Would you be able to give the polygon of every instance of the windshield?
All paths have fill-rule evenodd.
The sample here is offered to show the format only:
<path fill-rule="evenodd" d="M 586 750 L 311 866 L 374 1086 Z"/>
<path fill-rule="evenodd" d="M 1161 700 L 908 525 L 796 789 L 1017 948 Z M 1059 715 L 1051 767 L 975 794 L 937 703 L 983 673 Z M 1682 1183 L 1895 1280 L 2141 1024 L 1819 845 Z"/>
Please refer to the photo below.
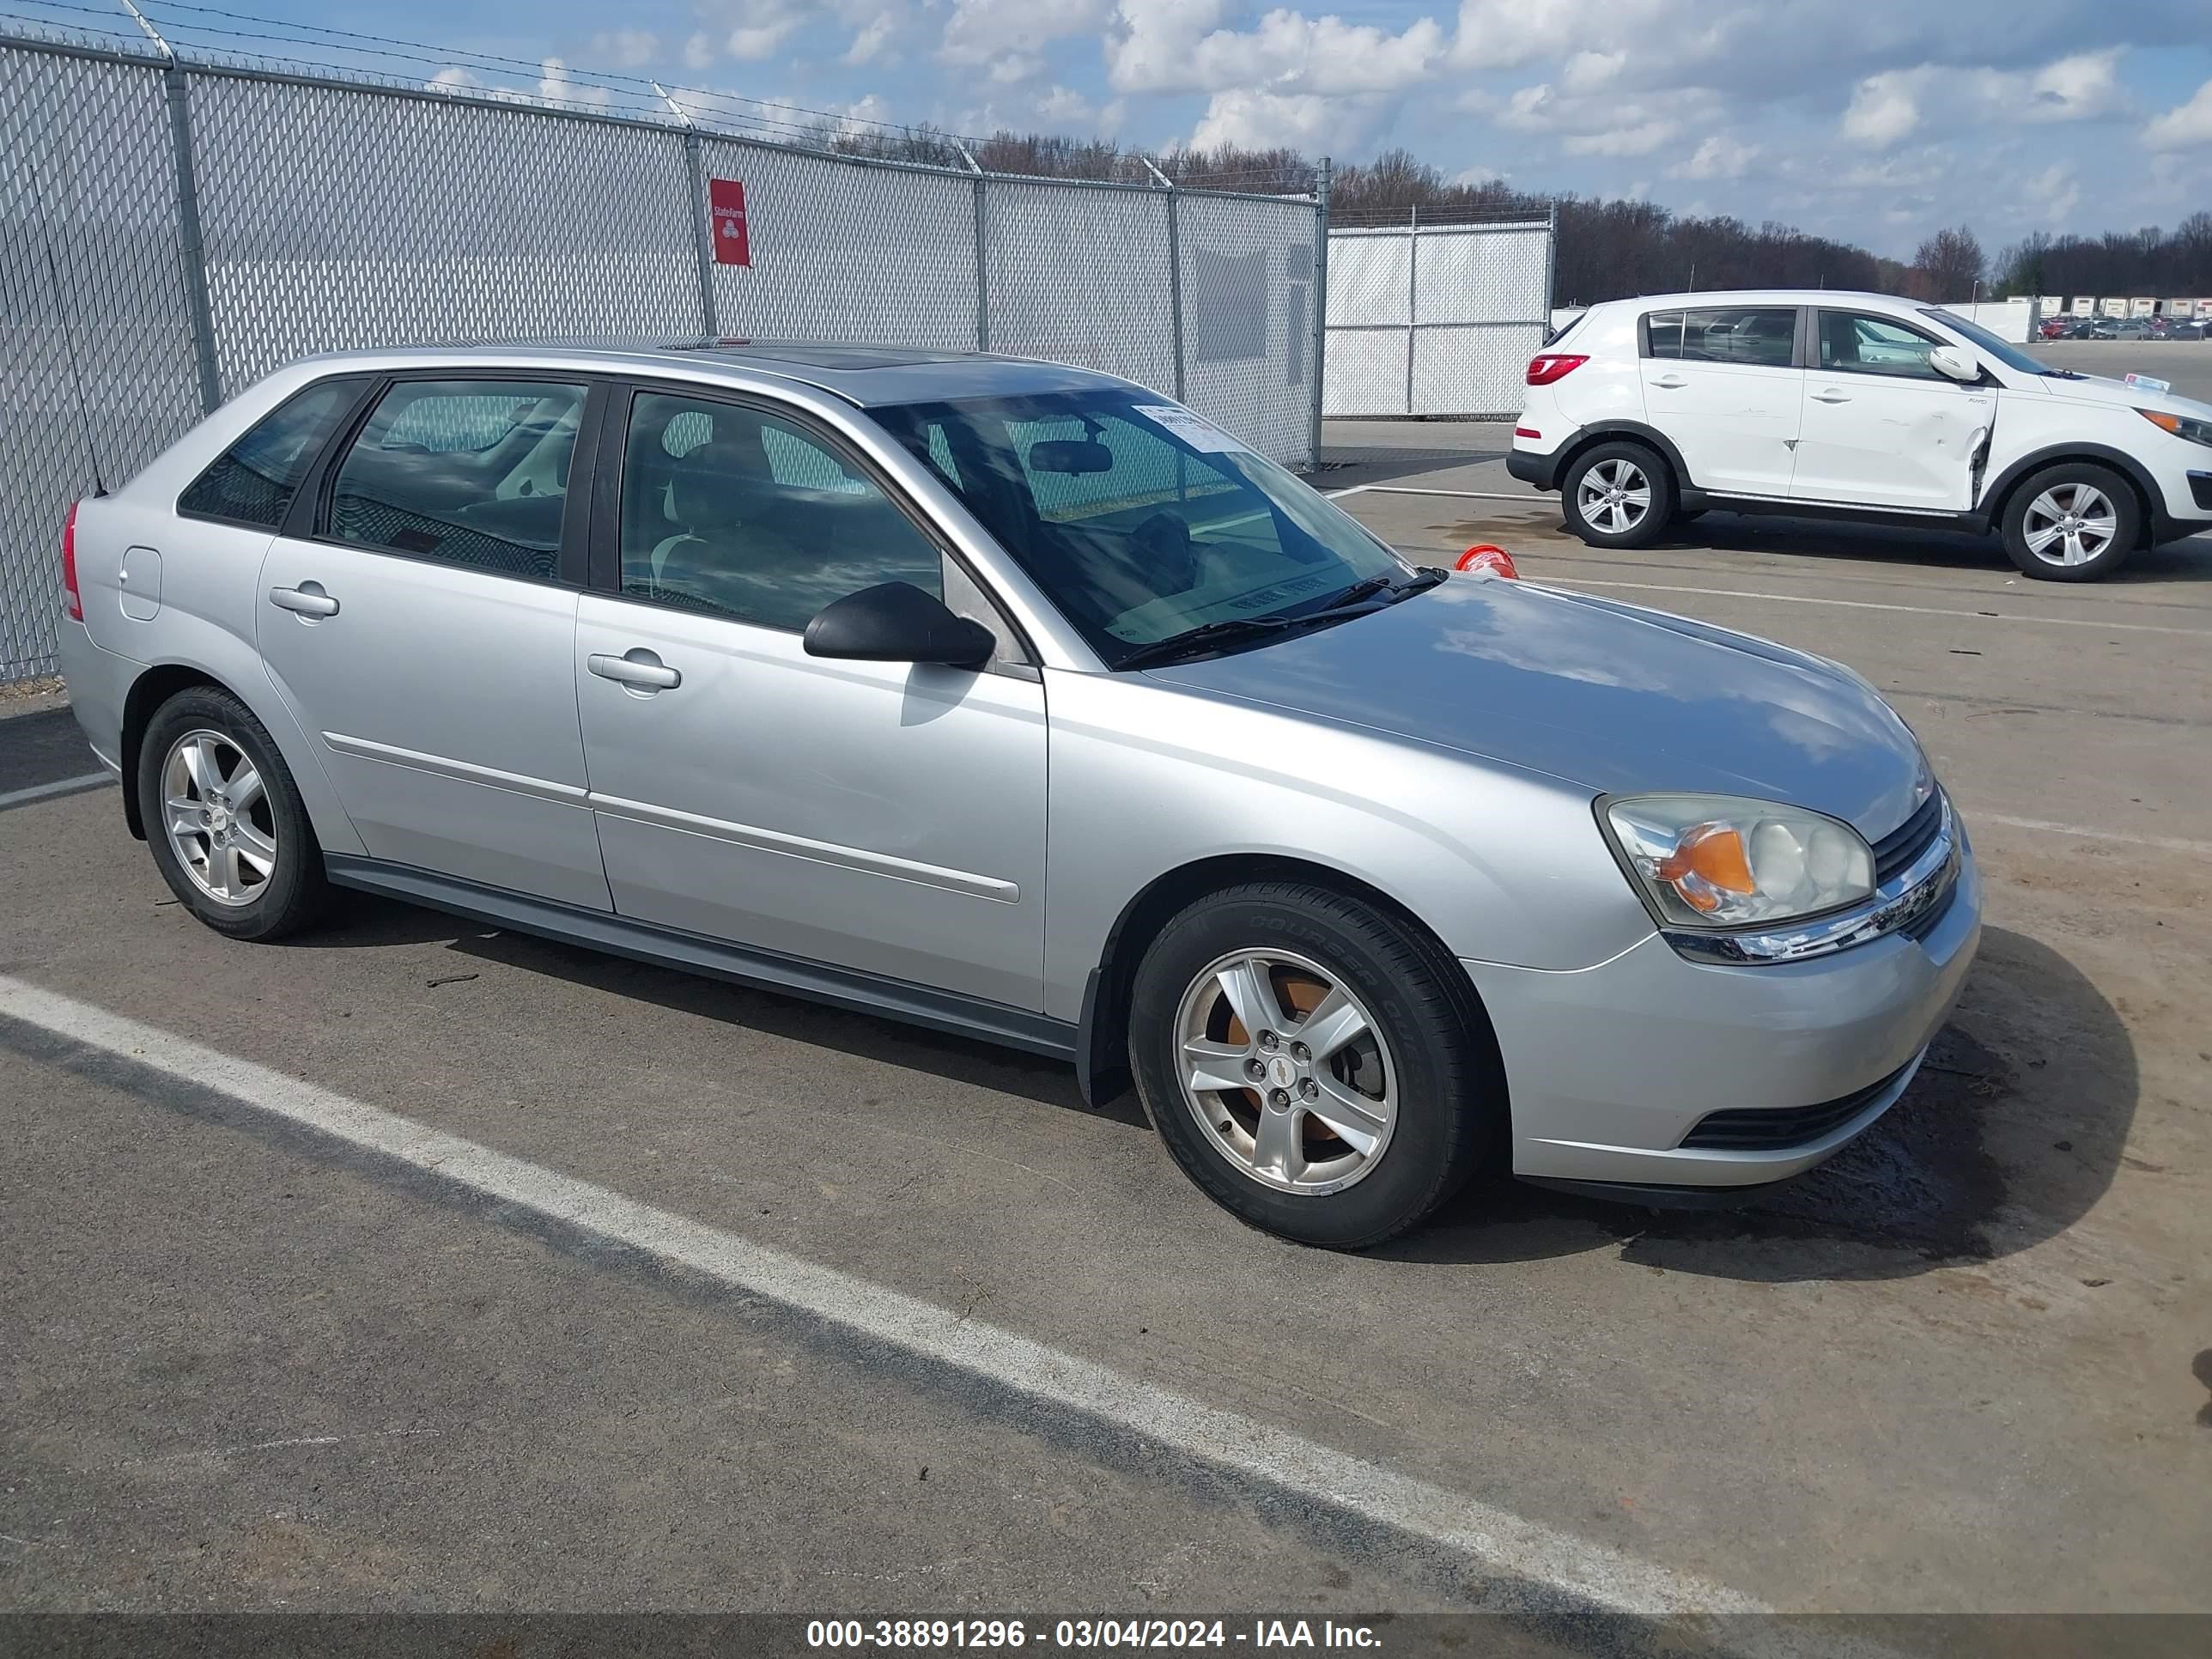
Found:
<path fill-rule="evenodd" d="M 2019 373 L 2037 375 L 2056 375 L 2063 373 L 2032 356 L 2015 343 L 2007 342 L 1984 327 L 1941 308 L 1927 308 L 1923 314 L 1959 333 L 1990 356 Z"/>
<path fill-rule="evenodd" d="M 1413 571 L 1357 521 L 1291 475 L 1182 407 L 1135 388 L 1108 387 L 1027 397 L 879 408 L 871 411 L 879 423 L 938 474 L 1073 623 L 1110 668 L 1143 647 L 1214 622 L 1291 617 L 1325 608 L 1351 585 L 1377 577 L 1396 584 Z"/>

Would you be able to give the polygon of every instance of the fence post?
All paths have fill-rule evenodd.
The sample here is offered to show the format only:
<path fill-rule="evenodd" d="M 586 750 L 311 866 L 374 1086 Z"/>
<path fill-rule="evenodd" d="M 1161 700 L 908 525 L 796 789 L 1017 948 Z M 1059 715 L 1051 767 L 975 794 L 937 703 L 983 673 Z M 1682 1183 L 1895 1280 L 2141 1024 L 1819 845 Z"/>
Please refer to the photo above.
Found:
<path fill-rule="evenodd" d="M 712 224 L 708 212 L 702 145 L 699 133 L 687 125 L 682 136 L 690 182 L 694 249 L 698 269 L 702 338 L 714 339 L 720 334 L 717 318 Z"/>
<path fill-rule="evenodd" d="M 1406 361 L 1405 412 L 1409 416 L 1413 412 L 1415 357 L 1415 349 L 1418 329 L 1418 282 L 1419 208 L 1417 203 L 1410 208 L 1408 248 L 1408 317 Z"/>
<path fill-rule="evenodd" d="M 203 236 L 197 192 L 187 75 L 172 58 L 163 75 L 172 134 L 179 219 L 180 259 L 203 410 L 212 413 L 222 402 L 212 323 Z"/>
<path fill-rule="evenodd" d="M 1541 316 L 1541 344 L 1549 344 L 1552 332 L 1552 311 L 1556 303 L 1555 292 L 1559 209 L 1555 198 L 1550 204 Z"/>
<path fill-rule="evenodd" d="M 1322 157 L 1317 173 L 1315 252 L 1310 301 L 1312 327 L 1310 398 L 1310 469 L 1317 471 L 1322 464 L 1325 375 L 1328 225 L 1331 179 L 1331 158 Z"/>
<path fill-rule="evenodd" d="M 1178 403 L 1186 402 L 1185 321 L 1183 306 L 1182 278 L 1180 257 L 1179 191 L 1170 183 L 1166 198 L 1170 319 L 1175 361 L 1172 393 Z"/>
<path fill-rule="evenodd" d="M 988 247 L 987 180 L 979 169 L 974 179 L 975 256 L 977 291 L 976 336 L 978 351 L 990 351 Z"/>

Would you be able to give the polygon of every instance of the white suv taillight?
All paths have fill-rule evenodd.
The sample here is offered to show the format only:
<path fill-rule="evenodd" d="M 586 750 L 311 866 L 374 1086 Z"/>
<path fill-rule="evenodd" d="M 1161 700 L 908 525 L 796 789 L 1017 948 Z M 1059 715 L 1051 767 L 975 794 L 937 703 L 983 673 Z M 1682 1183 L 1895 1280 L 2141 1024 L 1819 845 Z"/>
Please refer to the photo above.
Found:
<path fill-rule="evenodd" d="M 62 570 L 68 615 L 70 619 L 82 622 L 84 615 L 77 580 L 75 539 L 77 504 L 72 503 L 66 516 L 62 539 Z"/>
<path fill-rule="evenodd" d="M 1542 353 L 1530 359 L 1526 373 L 1526 382 L 1531 386 L 1546 386 L 1555 382 L 1589 360 L 1586 355 Z"/>

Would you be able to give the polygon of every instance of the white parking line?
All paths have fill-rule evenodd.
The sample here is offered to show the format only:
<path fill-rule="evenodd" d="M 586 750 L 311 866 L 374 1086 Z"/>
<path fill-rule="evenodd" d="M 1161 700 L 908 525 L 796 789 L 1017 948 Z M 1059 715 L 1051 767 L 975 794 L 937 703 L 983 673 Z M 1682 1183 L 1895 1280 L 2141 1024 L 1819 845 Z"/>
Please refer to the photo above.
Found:
<path fill-rule="evenodd" d="M 1543 498 L 1531 493 L 1451 489 L 1378 483 L 1368 483 L 1322 492 L 1332 499 L 1364 493 L 1390 493 L 1501 501 L 1517 501 L 1535 503 Z"/>
<path fill-rule="evenodd" d="M 1955 617 L 1975 622 L 2007 622 L 2200 637 L 2212 635 L 2212 624 L 2203 629 L 2100 621 L 2088 618 L 2003 614 L 1741 590 L 1723 590 L 1680 585 L 1572 577 L 1561 580 L 1545 579 L 1531 585 L 1554 586 L 1571 591 L 1577 587 L 1608 588 L 1689 594 Z"/>
<path fill-rule="evenodd" d="M 1146 1439 L 1202 1462 L 1437 1545 L 1486 1571 L 1550 1586 L 1610 1610 L 1654 1614 L 1765 1611 L 1760 1604 L 1735 1591 L 1656 1565 L 1224 1410 L 1209 1406 L 955 1312 L 667 1212 L 12 977 L 0 975 L 0 1014 L 126 1060 L 562 1224 L 645 1252 L 751 1294 Z"/>
<path fill-rule="evenodd" d="M 1990 823 L 2023 830 L 2085 839 L 2113 842 L 2212 858 L 2212 842 L 2179 838 L 2140 836 L 2087 828 L 2049 821 L 1977 811 L 1967 814 L 1969 828 L 1977 823 Z"/>
<path fill-rule="evenodd" d="M 114 775 L 105 770 L 0 793 L 0 810 L 43 799 L 82 792 L 117 781 Z"/>

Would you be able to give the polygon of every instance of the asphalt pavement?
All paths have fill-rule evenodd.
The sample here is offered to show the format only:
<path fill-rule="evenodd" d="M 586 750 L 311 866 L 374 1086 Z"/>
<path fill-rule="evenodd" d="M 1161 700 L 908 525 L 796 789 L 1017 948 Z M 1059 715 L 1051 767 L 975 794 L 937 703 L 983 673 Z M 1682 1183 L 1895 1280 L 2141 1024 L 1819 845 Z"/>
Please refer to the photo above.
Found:
<path fill-rule="evenodd" d="M 0 1606 L 7 1608 L 623 1609 L 1233 1611 L 1322 1615 L 1507 1607 L 1486 1651 L 1590 1643 L 1579 1610 L 1711 1604 L 1804 1611 L 2212 1611 L 2212 1234 L 2204 1008 L 2212 979 L 2212 545 L 2183 543 L 2086 588 L 2027 582 L 1986 542 L 1710 516 L 1690 541 L 1601 555 L 1560 535 L 1555 503 L 1366 490 L 1345 504 L 1420 558 L 1498 540 L 1539 580 L 1703 617 L 1838 657 L 1869 674 L 1917 727 L 1968 822 L 1988 879 L 1989 933 L 1959 1014 L 1905 1101 L 1838 1159 L 1741 1212 L 1672 1216 L 1486 1182 L 1429 1232 L 1371 1255 L 1321 1255 L 1246 1231 L 1179 1177 L 1128 1101 L 1087 1112 L 1067 1071 L 1038 1060 L 360 899 L 327 931 L 277 947 L 223 941 L 174 905 L 105 787 L 0 809 L 8 921 L 0 963 L 0 1133 L 9 1150 L 0 1300 Z M 93 770 L 51 714 L 0 722 L 0 795 Z M 1495 462 L 1495 431 L 1423 423 L 1417 461 L 1379 481 L 1462 489 Z"/>

